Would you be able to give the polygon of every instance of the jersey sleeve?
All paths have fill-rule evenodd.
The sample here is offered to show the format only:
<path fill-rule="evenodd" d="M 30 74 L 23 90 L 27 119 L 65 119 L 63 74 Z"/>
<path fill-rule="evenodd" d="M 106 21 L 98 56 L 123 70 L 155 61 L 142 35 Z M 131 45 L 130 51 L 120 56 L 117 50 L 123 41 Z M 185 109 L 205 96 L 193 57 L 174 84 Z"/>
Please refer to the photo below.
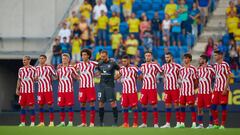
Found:
<path fill-rule="evenodd" d="M 155 64 L 155 66 L 158 72 L 161 73 L 162 71 L 162 69 L 160 65 L 159 64 Z"/>
<path fill-rule="evenodd" d="M 193 67 L 193 79 L 197 79 L 198 78 L 197 75 L 198 77 L 197 72 L 197 68 L 195 67 Z"/>
<path fill-rule="evenodd" d="M 224 67 L 227 75 L 228 75 L 232 74 L 229 64 L 226 63 Z"/>
<path fill-rule="evenodd" d="M 116 70 L 120 70 L 120 69 L 119 65 L 115 62 L 114 63 L 114 69 Z"/>
<path fill-rule="evenodd" d="M 49 69 L 52 75 L 55 76 L 56 76 L 57 73 L 56 72 L 53 66 L 49 66 Z"/>
<path fill-rule="evenodd" d="M 18 79 L 21 79 L 21 67 L 18 71 Z"/>

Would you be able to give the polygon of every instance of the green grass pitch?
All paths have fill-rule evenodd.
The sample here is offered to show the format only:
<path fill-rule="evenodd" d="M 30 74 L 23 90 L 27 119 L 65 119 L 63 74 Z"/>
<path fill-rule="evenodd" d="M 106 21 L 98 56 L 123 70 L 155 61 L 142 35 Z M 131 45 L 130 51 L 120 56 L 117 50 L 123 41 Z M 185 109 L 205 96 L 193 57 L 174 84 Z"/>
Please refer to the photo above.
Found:
<path fill-rule="evenodd" d="M 183 129 L 172 129 L 174 128 L 168 129 L 163 129 L 157 128 L 159 129 L 151 128 L 146 128 L 142 129 L 136 128 L 129 128 L 127 129 L 123 128 L 103 127 L 88 128 L 68 127 L 63 127 L 59 128 L 55 127 L 50 128 L 48 127 L 26 127 L 6 126 L 0 126 L 0 135 L 236 135 L 240 133 L 240 129 L 227 128 L 223 130 L 215 129 L 191 129 L 187 128 Z"/>

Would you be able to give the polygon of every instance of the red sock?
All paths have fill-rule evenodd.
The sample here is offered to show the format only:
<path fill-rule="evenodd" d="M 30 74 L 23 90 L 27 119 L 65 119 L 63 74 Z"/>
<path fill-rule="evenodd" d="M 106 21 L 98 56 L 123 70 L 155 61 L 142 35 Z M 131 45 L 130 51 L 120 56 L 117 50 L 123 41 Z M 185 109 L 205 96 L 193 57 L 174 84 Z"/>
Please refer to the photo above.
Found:
<path fill-rule="evenodd" d="M 166 112 L 166 122 L 169 123 L 170 123 L 171 116 L 171 112 Z"/>
<path fill-rule="evenodd" d="M 25 114 L 21 114 L 20 117 L 20 121 L 23 123 L 27 122 L 26 121 L 26 115 Z"/>
<path fill-rule="evenodd" d="M 61 122 L 64 122 L 65 120 L 65 112 L 60 112 L 60 116 Z"/>
<path fill-rule="evenodd" d="M 158 113 L 159 112 L 155 111 L 153 113 L 154 120 L 154 124 L 158 124 Z"/>
<path fill-rule="evenodd" d="M 41 123 L 44 122 L 44 113 L 43 112 L 39 112 L 39 119 Z"/>
<path fill-rule="evenodd" d="M 96 111 L 95 110 L 91 110 L 90 113 L 90 123 L 95 123 L 95 115 Z"/>
<path fill-rule="evenodd" d="M 86 110 L 81 110 L 80 115 L 81 115 L 82 123 L 85 123 L 86 125 Z"/>
<path fill-rule="evenodd" d="M 35 122 L 35 115 L 32 115 L 30 116 L 31 122 Z"/>
<path fill-rule="evenodd" d="M 226 121 L 227 115 L 227 111 L 226 110 L 222 110 L 222 121 L 221 125 L 223 125 L 224 126 Z"/>
<path fill-rule="evenodd" d="M 217 125 L 219 124 L 218 119 L 218 111 L 216 110 L 212 110 L 213 122 L 216 126 Z"/>
<path fill-rule="evenodd" d="M 52 112 L 50 112 L 50 122 L 53 122 L 54 120 L 54 113 Z"/>
<path fill-rule="evenodd" d="M 123 113 L 124 123 L 128 123 L 128 112 L 125 112 Z"/>
<path fill-rule="evenodd" d="M 192 120 L 192 122 L 196 122 L 196 112 L 192 112 L 191 114 Z"/>
<path fill-rule="evenodd" d="M 138 124 L 138 112 L 134 112 L 133 115 L 133 123 Z"/>
<path fill-rule="evenodd" d="M 73 121 L 73 117 L 74 113 L 72 112 L 68 112 L 69 117 L 69 121 L 72 122 Z"/>
<path fill-rule="evenodd" d="M 143 111 L 142 114 L 142 121 L 145 125 L 147 122 L 147 112 Z"/>
<path fill-rule="evenodd" d="M 185 112 L 181 112 L 180 114 L 180 118 L 181 120 L 180 121 L 184 123 L 185 121 L 185 117 L 186 113 Z"/>
<path fill-rule="evenodd" d="M 180 122 L 180 112 L 178 110 L 176 113 L 176 118 L 177 122 Z"/>

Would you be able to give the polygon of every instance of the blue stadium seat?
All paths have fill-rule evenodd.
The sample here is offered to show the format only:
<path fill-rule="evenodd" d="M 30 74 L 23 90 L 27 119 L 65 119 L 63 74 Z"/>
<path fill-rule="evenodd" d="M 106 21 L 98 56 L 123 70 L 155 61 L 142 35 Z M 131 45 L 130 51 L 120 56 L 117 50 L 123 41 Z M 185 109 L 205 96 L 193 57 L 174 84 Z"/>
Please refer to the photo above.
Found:
<path fill-rule="evenodd" d="M 107 16 L 109 19 L 112 15 L 112 14 L 111 10 L 107 12 Z"/>
<path fill-rule="evenodd" d="M 155 12 L 151 10 L 149 12 L 148 10 L 146 14 L 148 19 L 151 20 L 154 18 L 154 14 Z"/>
<path fill-rule="evenodd" d="M 144 48 L 141 44 L 140 46 L 138 46 L 139 53 L 141 58 L 144 58 Z"/>
<path fill-rule="evenodd" d="M 182 59 L 180 58 L 174 58 L 174 61 L 179 64 L 182 64 Z"/>
<path fill-rule="evenodd" d="M 180 57 L 179 48 L 176 46 L 171 46 L 167 49 L 170 50 L 168 51 L 172 53 L 174 58 L 179 58 Z"/>
<path fill-rule="evenodd" d="M 162 59 L 159 58 L 157 59 L 159 64 L 162 65 L 163 65 Z"/>
<path fill-rule="evenodd" d="M 139 10 L 138 12 L 137 10 L 136 17 L 139 18 L 140 18 L 142 13 L 145 11 Z"/>
<path fill-rule="evenodd" d="M 109 52 L 108 53 L 108 54 L 111 59 L 113 56 L 112 46 L 109 45 L 109 46 L 104 47 L 103 49 Z"/>
<path fill-rule="evenodd" d="M 132 8 L 132 10 L 135 14 L 138 10 L 141 10 L 141 2 L 134 2 Z"/>
<path fill-rule="evenodd" d="M 187 46 L 183 46 L 179 48 L 180 50 L 181 55 L 182 55 L 188 52 L 188 47 Z"/>
<path fill-rule="evenodd" d="M 162 46 L 159 46 L 157 49 L 158 54 L 158 58 L 161 58 L 164 54 L 164 48 L 166 47 Z"/>
<path fill-rule="evenodd" d="M 153 3 L 156 2 L 162 3 L 164 0 L 152 0 Z"/>
<path fill-rule="evenodd" d="M 128 33 L 128 26 L 127 22 L 121 22 L 119 28 L 120 26 L 120 32 L 121 34 L 125 34 Z"/>
<path fill-rule="evenodd" d="M 142 10 L 147 11 L 151 9 L 151 2 L 149 1 L 145 1 L 141 3 L 141 6 Z"/>
<path fill-rule="evenodd" d="M 158 12 L 159 16 L 160 19 L 163 20 L 164 20 L 165 16 L 165 14 L 163 10 L 162 10 Z"/>
<path fill-rule="evenodd" d="M 161 3 L 159 2 L 153 2 L 152 5 L 152 10 L 156 11 L 160 11 L 161 9 Z"/>

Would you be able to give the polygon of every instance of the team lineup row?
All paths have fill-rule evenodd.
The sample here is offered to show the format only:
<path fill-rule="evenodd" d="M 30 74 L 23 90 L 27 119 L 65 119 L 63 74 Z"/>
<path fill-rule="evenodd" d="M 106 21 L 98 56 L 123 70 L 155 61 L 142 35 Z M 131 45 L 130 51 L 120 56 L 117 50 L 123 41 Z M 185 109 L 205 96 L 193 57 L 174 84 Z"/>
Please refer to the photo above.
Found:
<path fill-rule="evenodd" d="M 116 103 L 116 94 L 114 90 L 114 80 L 120 79 L 123 87 L 122 90 L 121 105 L 123 109 L 123 122 L 122 127 L 129 128 L 128 113 L 130 108 L 133 112 L 133 123 L 132 127 L 136 127 L 143 128 L 147 127 L 147 117 L 148 113 L 147 106 L 150 105 L 153 111 L 153 123 L 155 128 L 158 128 L 157 89 L 157 74 L 163 75 L 164 89 L 164 97 L 166 112 L 166 124 L 160 128 L 170 128 L 170 122 L 172 110 L 172 105 L 176 113 L 176 128 L 184 128 L 185 114 L 186 107 L 190 108 L 191 112 L 192 128 L 203 128 L 203 108 L 209 110 L 209 124 L 208 128 L 218 128 L 223 129 L 225 125 L 227 114 L 227 108 L 229 84 L 231 73 L 229 65 L 223 61 L 223 53 L 219 51 L 214 52 L 216 64 L 212 65 L 208 65 L 208 57 L 202 54 L 199 59 L 199 67 L 195 67 L 191 64 L 192 56 L 188 53 L 183 56 L 184 65 L 180 65 L 174 62 L 173 58 L 171 53 L 166 53 L 165 56 L 166 63 L 161 66 L 157 63 L 152 61 L 152 52 L 145 52 L 145 62 L 139 68 L 130 64 L 130 60 L 129 56 L 123 56 L 121 60 L 122 68 L 114 61 L 109 59 L 107 51 L 103 50 L 100 54 L 101 58 L 100 62 L 90 61 L 91 55 L 91 51 L 84 48 L 81 52 L 82 61 L 73 65 L 69 64 L 70 57 L 69 54 L 62 54 L 62 64 L 58 66 L 56 72 L 52 66 L 45 64 L 47 58 L 44 54 L 39 56 L 39 65 L 35 67 L 30 65 L 31 58 L 28 55 L 23 57 L 23 66 L 19 69 L 16 93 L 19 97 L 19 103 L 21 106 L 20 116 L 21 122 L 19 126 L 25 126 L 26 118 L 26 109 L 28 108 L 31 115 L 31 126 L 35 126 L 34 93 L 34 82 L 38 81 L 38 95 L 37 102 L 39 105 L 39 116 L 40 122 L 37 126 L 44 126 L 44 104 L 49 106 L 50 122 L 49 126 L 54 126 L 53 92 L 52 87 L 52 79 L 58 79 L 58 105 L 60 108 L 60 117 L 61 121 L 56 127 L 69 126 L 73 126 L 73 107 L 74 103 L 73 84 L 74 79 L 79 80 L 79 90 L 78 97 L 81 107 L 80 115 L 82 123 L 78 127 L 87 127 L 86 114 L 86 104 L 89 103 L 90 109 L 90 123 L 89 127 L 94 127 L 95 119 L 95 102 L 98 97 L 99 103 L 99 110 L 100 126 L 104 126 L 104 110 L 105 102 L 110 102 L 112 109 L 114 121 L 112 126 L 117 126 L 118 122 L 118 109 Z M 138 107 L 137 109 L 138 100 L 136 83 L 137 79 L 142 80 L 142 85 L 140 101 L 141 105 L 142 124 L 138 127 Z M 101 76 L 99 87 L 101 88 L 96 93 L 94 81 L 94 76 Z M 222 119 L 219 125 L 217 105 L 221 105 Z M 65 125 L 65 113 L 68 112 L 69 122 Z M 198 88 L 198 94 L 195 95 L 195 88 Z M 196 102 L 198 111 L 197 113 L 195 104 Z M 212 89 L 213 79 L 214 81 L 214 86 Z M 198 118 L 198 127 L 197 123 Z"/>

